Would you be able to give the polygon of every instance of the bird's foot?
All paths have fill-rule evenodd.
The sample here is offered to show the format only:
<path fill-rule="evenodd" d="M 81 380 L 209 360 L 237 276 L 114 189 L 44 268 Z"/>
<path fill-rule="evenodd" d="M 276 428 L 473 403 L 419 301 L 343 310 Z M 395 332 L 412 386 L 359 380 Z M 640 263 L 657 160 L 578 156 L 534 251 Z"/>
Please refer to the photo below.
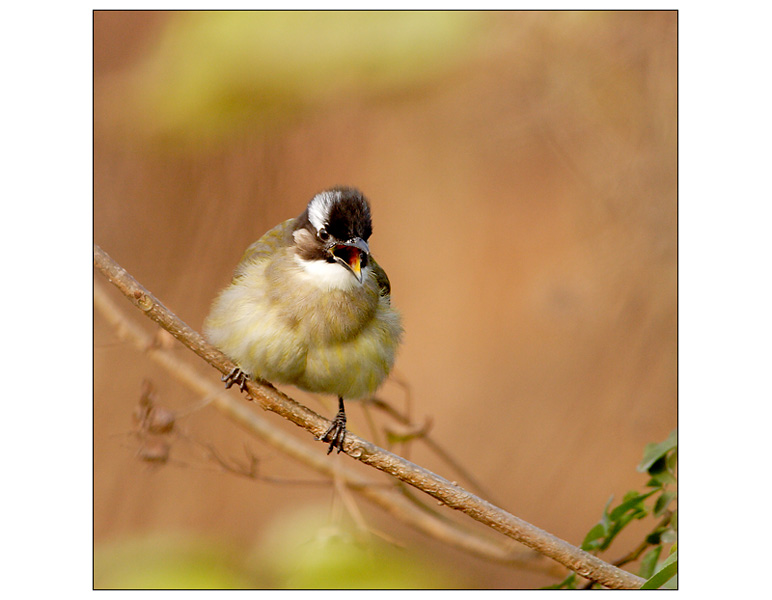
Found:
<path fill-rule="evenodd" d="M 324 435 L 316 439 L 330 443 L 327 453 L 329 455 L 335 447 L 339 454 L 343 449 L 343 444 L 345 440 L 346 432 L 346 416 L 343 404 L 342 399 L 338 399 L 340 407 L 339 411 Z"/>
<path fill-rule="evenodd" d="M 241 392 L 247 391 L 246 384 L 250 377 L 247 373 L 243 372 L 239 367 L 235 367 L 231 372 L 221 378 L 221 379 L 225 384 L 226 389 L 231 388 L 234 384 L 238 386 Z"/>

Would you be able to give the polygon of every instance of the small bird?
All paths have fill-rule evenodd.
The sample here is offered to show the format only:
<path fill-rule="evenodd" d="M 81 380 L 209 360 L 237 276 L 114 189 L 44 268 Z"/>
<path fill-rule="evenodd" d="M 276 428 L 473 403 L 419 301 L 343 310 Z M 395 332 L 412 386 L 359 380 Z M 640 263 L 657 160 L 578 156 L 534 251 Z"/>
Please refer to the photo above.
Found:
<path fill-rule="evenodd" d="M 236 269 L 231 284 L 218 295 L 204 324 L 204 335 L 238 366 L 223 379 L 228 387 L 236 383 L 243 389 L 247 378 L 258 377 L 272 382 L 289 384 L 314 393 L 333 394 L 338 397 L 339 410 L 327 432 L 318 439 L 329 443 L 328 454 L 335 448 L 342 451 L 346 430 L 344 399 L 358 399 L 372 394 L 391 371 L 403 331 L 399 314 L 390 304 L 390 282 L 385 272 L 370 254 L 368 240 L 373 230 L 369 203 L 359 190 L 348 187 L 337 187 L 315 194 L 299 217 L 278 224 L 247 249 Z"/>

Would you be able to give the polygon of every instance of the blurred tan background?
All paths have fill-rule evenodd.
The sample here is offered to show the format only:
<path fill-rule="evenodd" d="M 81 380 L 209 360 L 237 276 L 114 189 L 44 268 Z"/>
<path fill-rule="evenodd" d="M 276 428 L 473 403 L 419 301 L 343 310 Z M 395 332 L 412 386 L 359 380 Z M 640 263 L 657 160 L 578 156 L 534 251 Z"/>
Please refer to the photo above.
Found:
<path fill-rule="evenodd" d="M 635 469 L 646 443 L 664 440 L 677 423 L 677 18 L 676 12 L 297 13 L 115 12 L 94 15 L 94 240 L 192 327 L 199 329 L 213 297 L 227 282 L 244 249 L 274 224 L 301 213 L 312 194 L 335 184 L 357 185 L 371 201 L 374 218 L 373 252 L 391 278 L 393 303 L 403 314 L 406 335 L 394 372 L 409 385 L 415 421 L 432 420 L 431 436 L 471 472 L 504 509 L 577 545 L 599 517 L 607 498 L 646 485 Z M 317 477 L 245 435 L 184 388 L 116 336 L 97 312 L 95 316 L 94 431 L 95 586 L 139 585 L 141 570 L 152 588 L 165 584 L 148 574 L 173 552 L 203 547 L 188 583 L 194 586 L 324 586 L 325 580 L 283 578 L 261 558 L 273 553 L 285 564 L 324 527 L 350 527 L 332 486 L 255 482 L 219 471 L 198 444 L 211 444 L 225 456 L 243 457 L 245 444 L 259 457 L 262 474 L 301 481 Z M 420 566 L 429 579 L 392 582 L 407 587 L 532 587 L 555 583 L 548 577 L 485 562 L 416 534 L 360 500 L 367 524 L 404 544 L 394 559 Z M 186 439 L 175 439 L 169 464 L 154 468 L 138 459 L 132 417 L 144 379 L 152 380 L 159 402 L 179 413 Z M 451 479 L 463 480 L 420 443 L 414 443 L 409 457 Z M 371 438 L 361 406 L 349 406 L 349 429 Z M 336 409 L 331 399 L 315 399 L 286 390 L 329 418 Z M 381 395 L 401 408 L 406 398 L 402 387 L 387 381 Z M 180 349 L 176 352 L 216 381 L 217 373 Z M 281 429 L 310 441 L 305 433 L 269 414 Z M 629 550 L 623 538 L 607 558 L 614 560 Z M 109 291 L 135 319 L 144 318 L 117 294 Z M 295 539 L 281 527 L 306 523 Z"/>

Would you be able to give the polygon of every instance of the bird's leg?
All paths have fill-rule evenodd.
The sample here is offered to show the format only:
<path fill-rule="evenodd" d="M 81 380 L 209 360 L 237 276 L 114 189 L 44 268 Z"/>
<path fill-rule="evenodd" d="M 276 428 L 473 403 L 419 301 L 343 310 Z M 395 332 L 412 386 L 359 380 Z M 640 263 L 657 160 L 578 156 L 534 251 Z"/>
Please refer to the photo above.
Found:
<path fill-rule="evenodd" d="M 339 410 L 325 434 L 318 439 L 325 442 L 329 441 L 330 443 L 327 453 L 329 455 L 336 446 L 339 454 L 343 448 L 343 444 L 345 440 L 346 428 L 346 417 L 343 398 L 339 396 Z"/>
<path fill-rule="evenodd" d="M 251 378 L 248 374 L 242 371 L 239 367 L 235 367 L 231 372 L 221 378 L 224 383 L 227 390 L 235 384 L 238 385 L 241 392 L 246 391 L 246 382 Z"/>

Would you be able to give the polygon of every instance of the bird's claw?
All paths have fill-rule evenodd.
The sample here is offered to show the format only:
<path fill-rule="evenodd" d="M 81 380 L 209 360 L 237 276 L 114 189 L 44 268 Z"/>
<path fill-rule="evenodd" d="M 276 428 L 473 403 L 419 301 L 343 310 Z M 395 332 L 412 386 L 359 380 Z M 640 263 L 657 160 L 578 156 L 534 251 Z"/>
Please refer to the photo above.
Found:
<path fill-rule="evenodd" d="M 241 392 L 247 391 L 246 385 L 251 376 L 244 372 L 238 367 L 236 367 L 226 375 L 224 375 L 221 379 L 225 384 L 226 389 L 231 388 L 234 384 L 238 386 Z"/>
<path fill-rule="evenodd" d="M 335 447 L 339 454 L 343 449 L 346 433 L 346 419 L 345 412 L 339 412 L 333 420 L 330 426 L 325 433 L 317 439 L 321 441 L 330 442 L 330 443 L 327 453 L 329 455 Z"/>

